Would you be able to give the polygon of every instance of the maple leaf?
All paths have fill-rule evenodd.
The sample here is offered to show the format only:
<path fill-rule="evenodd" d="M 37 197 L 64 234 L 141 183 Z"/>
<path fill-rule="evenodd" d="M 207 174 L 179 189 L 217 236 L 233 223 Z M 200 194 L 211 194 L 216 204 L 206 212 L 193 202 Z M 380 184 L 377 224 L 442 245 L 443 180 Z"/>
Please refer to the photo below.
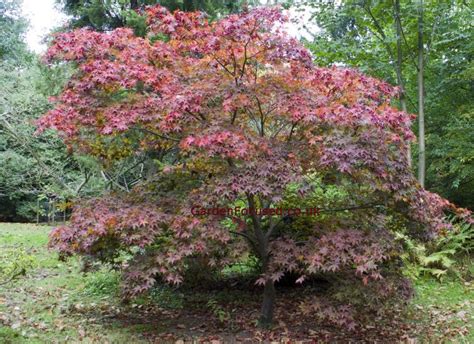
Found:
<path fill-rule="evenodd" d="M 113 263 L 116 256 L 128 251 L 132 257 L 124 267 L 124 294 L 131 297 L 150 290 L 159 274 L 167 283 L 180 284 L 193 260 L 199 258 L 214 269 L 220 268 L 251 254 L 265 263 L 262 277 L 256 281 L 267 289 L 289 272 L 300 274 L 297 283 L 303 283 L 306 277 L 319 272 L 335 273 L 349 270 L 361 277 L 365 286 L 370 279 L 380 283 L 393 250 L 390 219 L 400 217 L 410 223 L 419 236 L 431 237 L 450 228 L 443 216 L 448 209 L 471 221 L 469 212 L 458 209 L 448 201 L 421 188 L 412 174 L 406 153 L 414 136 L 411 130 L 412 116 L 390 106 L 399 89 L 352 69 L 337 67 L 322 68 L 314 65 L 309 50 L 283 30 L 286 17 L 278 8 L 262 7 L 210 21 L 200 13 L 171 12 L 160 6 L 146 7 L 148 36 L 138 38 L 129 27 L 103 32 L 82 29 L 56 34 L 45 56 L 46 64 L 71 62 L 77 67 L 62 93 L 52 100 L 53 108 L 38 121 L 38 131 L 53 128 L 59 131 L 71 149 L 96 156 L 109 165 L 124 157 L 136 154 L 160 159 L 161 169 L 152 168 L 127 194 L 112 193 L 77 203 L 69 224 L 52 230 L 49 245 L 64 255 L 80 254 Z M 315 173 L 320 179 L 315 188 L 324 189 L 335 184 L 347 194 L 347 210 L 329 209 L 335 220 L 328 224 L 323 215 L 303 228 L 295 218 L 281 215 L 231 214 L 194 217 L 189 210 L 194 206 L 255 209 L 265 205 L 302 204 L 320 201 L 309 186 Z M 337 322 L 337 311 L 332 309 L 326 316 Z M 272 293 L 266 292 L 265 303 L 273 304 Z M 347 315 L 341 322 L 352 328 L 352 323 Z M 321 221 L 319 230 L 314 230 L 314 221 Z"/>

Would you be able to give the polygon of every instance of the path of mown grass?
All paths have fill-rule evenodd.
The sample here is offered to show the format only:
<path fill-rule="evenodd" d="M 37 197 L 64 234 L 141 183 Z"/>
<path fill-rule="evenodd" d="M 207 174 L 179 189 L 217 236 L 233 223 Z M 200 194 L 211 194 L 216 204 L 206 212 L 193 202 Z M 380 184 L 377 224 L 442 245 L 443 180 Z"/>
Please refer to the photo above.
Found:
<path fill-rule="evenodd" d="M 76 342 L 97 343 L 135 343 L 148 342 L 141 334 L 150 326 L 156 327 L 159 325 L 145 323 L 125 326 L 115 320 L 120 313 L 128 311 L 118 303 L 118 275 L 107 271 L 98 271 L 84 275 L 79 272 L 79 262 L 74 258 L 65 263 L 58 261 L 57 254 L 47 251 L 46 246 L 49 227 L 26 224 L 0 224 L 0 249 L 16 247 L 24 250 L 33 256 L 37 266 L 25 275 L 6 285 L 0 286 L 0 343 L 72 343 Z M 446 341 L 441 338 L 454 338 L 448 342 L 474 343 L 474 294 L 472 282 L 448 281 L 441 283 L 431 280 L 416 283 L 417 295 L 411 306 L 414 321 L 424 321 L 427 329 L 419 338 L 421 342 Z M 169 303 L 173 308 L 173 295 L 166 294 L 163 301 Z"/>

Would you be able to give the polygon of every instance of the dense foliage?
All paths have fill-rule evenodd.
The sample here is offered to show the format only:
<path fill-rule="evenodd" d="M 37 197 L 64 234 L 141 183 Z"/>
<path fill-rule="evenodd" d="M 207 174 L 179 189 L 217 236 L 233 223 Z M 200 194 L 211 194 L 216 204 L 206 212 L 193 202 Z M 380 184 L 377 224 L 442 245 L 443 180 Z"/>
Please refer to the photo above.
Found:
<path fill-rule="evenodd" d="M 184 11 L 201 11 L 213 18 L 226 14 L 237 12 L 243 6 L 254 3 L 254 1 L 228 0 L 120 0 L 106 1 L 94 0 L 57 0 L 67 14 L 71 15 L 72 19 L 69 24 L 72 28 L 89 27 L 99 31 L 104 31 L 121 27 L 129 27 L 134 29 L 136 33 L 145 34 L 146 26 L 145 17 L 141 15 L 140 10 L 149 5 L 154 5 L 158 4 L 169 9 L 171 11 L 179 10 Z"/>
<path fill-rule="evenodd" d="M 35 121 L 50 108 L 48 96 L 59 92 L 70 70 L 61 66 L 49 69 L 42 65 L 36 56 L 28 50 L 23 40 L 27 26 L 21 15 L 21 3 L 14 1 L 5 1 L 0 4 L 0 30 L 2 45 L 0 49 L 0 81 L 1 85 L 0 108 L 0 221 L 30 221 L 46 218 L 48 208 L 47 199 L 54 199 L 56 203 L 65 201 L 79 195 L 95 194 L 98 189 L 102 189 L 101 181 L 91 176 L 97 165 L 87 157 L 79 157 L 67 152 L 66 147 L 56 133 L 51 132 L 40 137 L 35 136 Z M 85 182 L 94 180 L 95 185 L 89 188 L 85 186 Z"/>
<path fill-rule="evenodd" d="M 38 117 L 48 109 L 48 102 L 43 93 L 37 91 L 36 77 L 40 71 L 35 66 L 35 57 L 27 49 L 24 39 L 27 23 L 21 16 L 21 10 L 19 4 L 13 1 L 3 1 L 0 5 L 0 33 L 1 37 L 0 58 L 0 81 L 1 85 L 0 106 L 0 220 L 11 220 L 21 218 L 28 218 L 32 204 L 36 204 L 36 197 L 39 190 L 45 184 L 50 183 L 49 176 L 45 175 L 35 158 L 46 150 L 50 153 L 58 153 L 55 149 L 51 149 L 54 144 L 52 136 L 49 136 L 50 142 L 45 146 L 45 140 L 31 144 L 31 137 L 35 129 L 30 121 Z M 44 160 L 50 160 L 52 154 L 45 154 Z M 64 145 L 60 141 L 56 140 L 63 150 Z"/>
<path fill-rule="evenodd" d="M 68 61 L 77 64 L 77 70 L 60 96 L 55 99 L 55 107 L 40 120 L 40 129 L 56 128 L 71 148 L 97 157 L 106 163 L 145 153 L 154 157 L 155 167 L 148 170 L 146 178 L 127 193 L 114 193 L 78 204 L 69 225 L 58 228 L 51 233 L 51 245 L 66 255 L 77 253 L 111 262 L 122 259 L 124 295 L 134 296 L 149 289 L 160 279 L 172 283 L 182 283 L 187 270 L 199 256 L 199 263 L 217 269 L 250 255 L 258 258 L 261 276 L 256 282 L 265 286 L 261 322 L 266 325 L 272 321 L 275 292 L 273 284 L 289 272 L 299 275 L 298 284 L 318 272 L 348 272 L 357 277 L 361 286 L 368 285 L 381 296 L 393 296 L 400 292 L 395 263 L 398 247 L 393 236 L 395 229 L 419 238 L 429 238 L 451 226 L 442 219 L 445 209 L 463 213 L 446 200 L 419 187 L 407 164 L 407 144 L 414 138 L 410 128 L 411 116 L 392 107 L 391 101 L 398 91 L 388 84 L 347 68 L 321 68 L 313 65 L 310 53 L 296 40 L 287 36 L 282 25 L 287 19 L 277 8 L 260 8 L 209 23 L 201 13 L 170 12 L 161 6 L 147 8 L 148 36 L 138 38 L 131 29 L 121 28 L 103 34 L 86 28 L 57 35 L 46 56 L 47 62 Z M 246 216 L 233 214 L 198 216 L 192 214 L 192 207 L 240 207 L 258 209 L 292 205 L 302 207 L 327 199 L 324 192 L 332 187 L 340 192 L 319 217 L 271 216 L 256 212 Z M 327 213 L 344 213 L 330 218 Z"/>
<path fill-rule="evenodd" d="M 467 1 L 427 1 L 423 3 L 424 57 L 424 84 L 426 123 L 426 147 L 427 188 L 463 207 L 474 209 L 473 149 L 472 118 L 474 93 L 472 52 L 473 46 L 472 12 Z M 417 52 L 417 2 L 405 1 L 346 1 L 340 2 L 306 0 L 298 3 L 305 5 L 300 10 L 313 13 L 311 23 L 306 26 L 314 31 L 311 39 L 306 42 L 319 65 L 341 64 L 357 68 L 370 75 L 404 87 L 406 106 L 410 112 L 416 113 L 418 109 L 417 94 L 417 73 L 418 69 Z M 416 160 L 417 146 L 413 145 L 414 162 Z M 400 80 L 397 75 L 398 64 L 400 69 Z M 397 23 L 401 27 L 397 33 Z M 415 121 L 413 129 L 418 129 Z M 314 30 L 314 23 L 319 28 Z M 418 169 L 415 163 L 413 169 Z"/>

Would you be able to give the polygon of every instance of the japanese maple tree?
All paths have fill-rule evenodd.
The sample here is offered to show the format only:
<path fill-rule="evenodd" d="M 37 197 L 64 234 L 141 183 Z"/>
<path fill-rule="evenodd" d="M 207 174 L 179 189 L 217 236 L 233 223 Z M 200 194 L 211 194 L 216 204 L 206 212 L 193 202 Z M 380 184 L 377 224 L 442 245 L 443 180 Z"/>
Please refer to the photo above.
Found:
<path fill-rule="evenodd" d="M 420 188 L 408 167 L 406 152 L 413 135 L 410 130 L 411 116 L 392 107 L 390 103 L 398 91 L 386 83 L 345 68 L 319 68 L 314 65 L 310 53 L 295 39 L 286 34 L 283 25 L 287 19 L 278 8 L 262 8 L 226 17 L 210 24 L 202 13 L 170 12 L 157 5 L 146 10 L 148 29 L 146 38 L 136 37 L 130 29 L 121 28 L 105 33 L 82 29 L 57 35 L 46 55 L 47 62 L 68 61 L 76 64 L 77 70 L 59 97 L 53 100 L 56 106 L 39 121 L 40 129 L 57 128 L 71 148 L 99 157 L 105 162 L 146 151 L 152 152 L 156 166 L 139 185 L 125 194 L 111 193 L 102 197 L 78 202 L 69 225 L 57 228 L 50 234 L 50 244 L 65 255 L 80 254 L 110 260 L 123 251 L 134 256 L 123 267 L 124 295 L 133 296 L 148 290 L 160 279 L 172 283 L 181 283 L 191 261 L 197 257 L 211 267 L 225 267 L 249 252 L 259 259 L 261 274 L 256 282 L 264 286 L 261 320 L 263 326 L 272 322 L 275 296 L 275 283 L 287 272 L 298 274 L 298 284 L 315 273 L 349 270 L 365 285 L 377 282 L 387 290 L 382 267 L 395 256 L 391 224 L 393 217 L 401 218 L 414 236 L 431 237 L 448 226 L 443 220 L 443 210 L 455 208 L 447 201 Z M 328 212 L 351 211 L 348 216 L 323 221 L 313 216 L 297 228 L 288 216 L 250 214 L 245 216 L 233 214 L 194 216 L 190 210 L 196 205 L 203 208 L 224 207 L 270 208 L 290 204 L 315 204 L 314 188 L 326 184 L 339 185 L 347 190 L 346 202 L 337 209 L 321 209 Z"/>

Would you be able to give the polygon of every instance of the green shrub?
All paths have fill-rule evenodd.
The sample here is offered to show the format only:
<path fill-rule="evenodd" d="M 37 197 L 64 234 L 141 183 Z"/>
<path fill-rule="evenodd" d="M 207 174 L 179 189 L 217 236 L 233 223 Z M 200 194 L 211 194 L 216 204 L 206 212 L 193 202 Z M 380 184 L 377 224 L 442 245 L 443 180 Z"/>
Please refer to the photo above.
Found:
<path fill-rule="evenodd" d="M 443 236 L 439 239 L 437 243 L 437 247 L 442 248 L 446 250 L 454 250 L 458 254 L 467 254 L 471 253 L 474 249 L 474 225 L 467 223 L 455 223 L 452 230 L 448 231 L 445 236 Z"/>
<path fill-rule="evenodd" d="M 213 314 L 219 321 L 219 322 L 223 324 L 231 319 L 231 317 L 230 313 L 223 308 L 214 298 L 211 298 L 207 303 L 207 307 L 210 309 Z"/>
<path fill-rule="evenodd" d="M 1 326 L 0 327 L 0 342 L 5 344 L 16 343 L 20 342 L 22 336 L 19 332 L 9 327 Z"/>
<path fill-rule="evenodd" d="M 0 252 L 0 285 L 8 283 L 18 277 L 26 274 L 28 270 L 32 269 L 36 266 L 36 262 L 35 257 L 27 253 L 25 249 L 21 247 L 13 247 L 9 248 L 3 248 Z"/>
<path fill-rule="evenodd" d="M 84 290 L 86 294 L 96 296 L 104 296 L 117 295 L 119 288 L 120 276 L 117 272 L 109 270 L 102 270 L 97 272 L 91 273 L 87 275 Z"/>
<path fill-rule="evenodd" d="M 453 223 L 453 228 L 437 238 L 434 243 L 429 246 L 423 243 L 418 242 L 401 233 L 395 233 L 396 238 L 404 245 L 405 249 L 404 253 L 400 256 L 404 264 L 404 274 L 413 279 L 417 279 L 422 275 L 430 275 L 435 277 L 440 280 L 449 272 L 460 277 L 458 266 L 458 262 L 462 255 L 471 253 L 474 247 L 474 227 L 466 223 Z"/>

